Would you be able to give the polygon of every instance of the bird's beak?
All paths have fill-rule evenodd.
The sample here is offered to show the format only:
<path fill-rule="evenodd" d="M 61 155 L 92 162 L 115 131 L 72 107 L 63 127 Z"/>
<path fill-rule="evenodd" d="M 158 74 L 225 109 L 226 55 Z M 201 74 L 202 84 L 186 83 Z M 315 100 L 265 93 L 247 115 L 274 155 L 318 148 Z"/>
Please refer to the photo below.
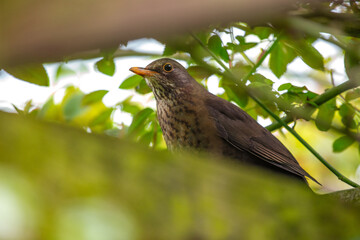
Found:
<path fill-rule="evenodd" d="M 152 76 L 158 72 L 144 68 L 138 67 L 131 67 L 129 70 L 135 73 L 136 74 L 137 74 L 144 77 L 147 76 Z"/>

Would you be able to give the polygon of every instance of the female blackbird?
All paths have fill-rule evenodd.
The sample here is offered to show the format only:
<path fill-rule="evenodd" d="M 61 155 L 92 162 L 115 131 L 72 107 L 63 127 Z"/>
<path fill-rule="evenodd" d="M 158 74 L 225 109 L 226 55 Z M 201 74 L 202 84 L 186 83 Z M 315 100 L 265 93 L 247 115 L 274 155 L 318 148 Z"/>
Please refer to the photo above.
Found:
<path fill-rule="evenodd" d="M 146 68 L 135 67 L 129 68 L 133 72 L 144 77 L 154 94 L 157 105 L 157 116 L 167 145 L 170 150 L 187 148 L 210 152 L 247 163 L 258 165 L 305 180 L 307 177 L 318 183 L 318 182 L 305 171 L 283 144 L 266 129 L 259 124 L 247 113 L 235 105 L 208 92 L 205 88 L 192 78 L 181 64 L 171 59 L 165 58 L 151 62 Z"/>

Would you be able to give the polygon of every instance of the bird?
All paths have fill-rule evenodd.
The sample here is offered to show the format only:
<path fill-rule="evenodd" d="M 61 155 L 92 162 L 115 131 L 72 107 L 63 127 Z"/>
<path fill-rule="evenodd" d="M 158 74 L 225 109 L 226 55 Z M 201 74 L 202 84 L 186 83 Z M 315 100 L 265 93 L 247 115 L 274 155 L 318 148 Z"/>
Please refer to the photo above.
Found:
<path fill-rule="evenodd" d="M 209 152 L 216 155 L 235 160 L 242 163 L 264 167 L 276 172 L 300 179 L 308 184 L 307 177 L 320 185 L 318 181 L 305 171 L 290 152 L 272 133 L 262 126 L 246 112 L 234 104 L 207 91 L 205 87 L 196 81 L 179 62 L 169 58 L 162 58 L 152 62 L 145 67 L 131 67 L 130 71 L 143 77 L 153 93 L 156 101 L 157 117 L 167 146 L 170 151 L 183 150 L 195 150 Z"/>

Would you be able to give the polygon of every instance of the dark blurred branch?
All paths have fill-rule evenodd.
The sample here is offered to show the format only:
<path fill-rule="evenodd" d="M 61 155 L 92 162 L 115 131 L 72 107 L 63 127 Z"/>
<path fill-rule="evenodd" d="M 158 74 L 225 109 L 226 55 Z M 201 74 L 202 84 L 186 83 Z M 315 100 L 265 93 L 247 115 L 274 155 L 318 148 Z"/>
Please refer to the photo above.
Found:
<path fill-rule="evenodd" d="M 76 0 L 54 0 L 50 1 L 42 0 L 2 0 L 0 11 L 0 65 L 11 65 L 29 62 L 63 61 L 68 56 L 77 52 L 112 47 L 129 40 L 146 37 L 163 37 L 195 30 L 207 27 L 211 24 L 219 24 L 237 21 L 242 21 L 253 24 L 266 22 L 271 19 L 286 15 L 287 11 L 294 7 L 295 1 L 281 0 L 268 1 L 264 0 L 256 0 L 252 1 L 240 0 L 207 1 L 203 0 L 196 1 L 188 0 L 170 2 L 163 0 L 154 0 L 150 2 L 145 0 L 110 0 L 98 1 Z"/>

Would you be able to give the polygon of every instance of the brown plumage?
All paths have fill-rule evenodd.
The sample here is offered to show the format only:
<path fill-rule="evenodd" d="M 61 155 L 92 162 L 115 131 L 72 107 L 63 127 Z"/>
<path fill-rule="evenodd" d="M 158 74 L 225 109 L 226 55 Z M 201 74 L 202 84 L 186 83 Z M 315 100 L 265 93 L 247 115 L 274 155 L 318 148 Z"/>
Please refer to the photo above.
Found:
<path fill-rule="evenodd" d="M 210 93 L 201 85 L 193 79 L 182 65 L 172 59 L 164 58 L 151 63 L 145 68 L 134 67 L 129 70 L 139 75 L 143 76 L 153 92 L 156 99 L 158 120 L 163 132 L 165 140 L 169 149 L 185 148 L 196 149 L 210 152 L 251 164 L 263 166 L 282 173 L 303 179 L 307 177 L 319 183 L 305 171 L 283 144 L 266 129 L 259 124 L 243 110 L 231 103 Z"/>

